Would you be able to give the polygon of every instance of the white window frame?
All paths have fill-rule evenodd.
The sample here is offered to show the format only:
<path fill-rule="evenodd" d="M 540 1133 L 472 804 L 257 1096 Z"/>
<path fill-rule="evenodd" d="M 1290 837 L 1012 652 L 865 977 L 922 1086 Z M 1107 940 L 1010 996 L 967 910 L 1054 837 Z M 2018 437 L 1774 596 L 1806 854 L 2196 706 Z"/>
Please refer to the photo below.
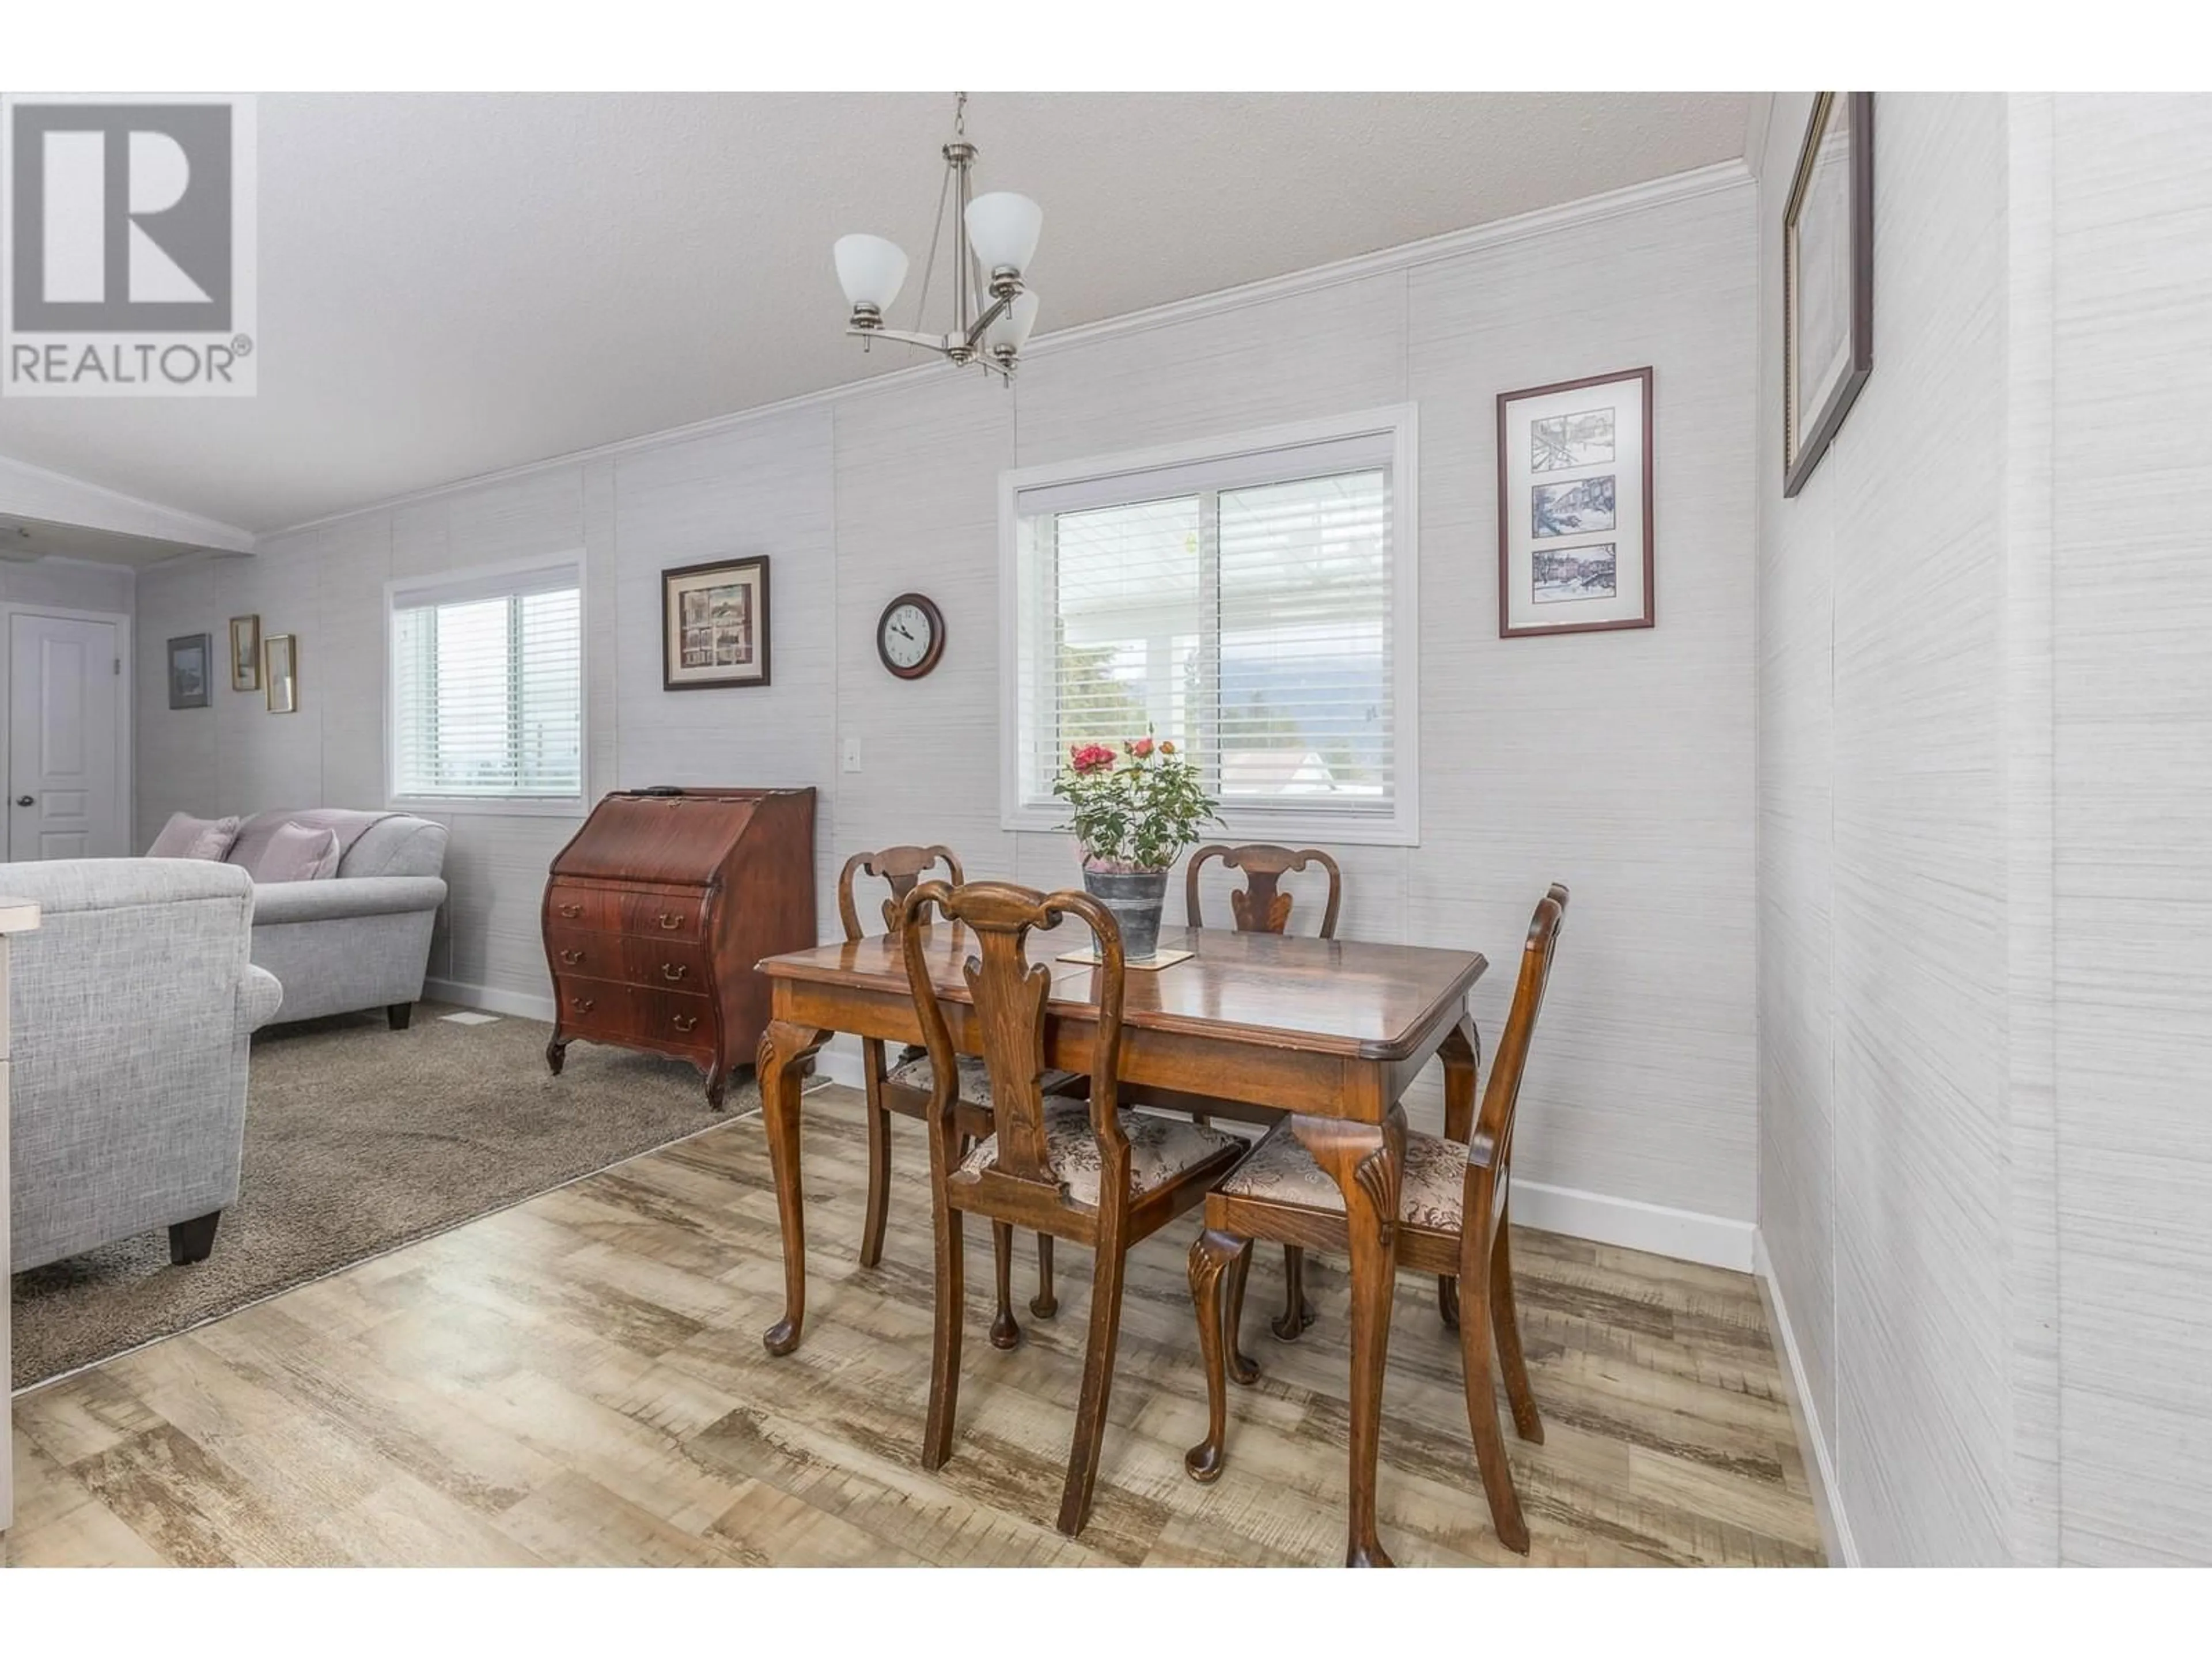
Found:
<path fill-rule="evenodd" d="M 384 626 L 384 792 L 386 808 L 446 815 L 580 817 L 590 801 L 590 623 L 585 552 L 579 549 L 564 554 L 450 569 L 434 575 L 392 579 L 385 584 Z M 579 611 L 579 792 L 564 796 L 402 793 L 398 787 L 397 636 L 394 624 L 401 598 L 456 592 L 511 579 L 519 587 L 535 577 L 572 573 L 576 580 Z"/>
<path fill-rule="evenodd" d="M 1389 816 L 1284 808 L 1227 807 L 1208 834 L 1224 838 L 1364 845 L 1416 845 L 1419 843 L 1418 446 L 1417 405 L 1408 402 L 1349 415 L 1113 455 L 1008 471 L 999 479 L 1000 827 L 1018 833 L 1063 829 L 1067 815 L 1060 803 L 1024 803 L 1021 797 L 1020 560 L 1018 502 L 1022 492 L 1175 468 L 1235 461 L 1271 451 L 1384 434 L 1391 441 L 1392 509 L 1391 526 L 1394 807 Z M 1139 498 L 1143 485 L 1133 483 L 1133 500 Z"/>

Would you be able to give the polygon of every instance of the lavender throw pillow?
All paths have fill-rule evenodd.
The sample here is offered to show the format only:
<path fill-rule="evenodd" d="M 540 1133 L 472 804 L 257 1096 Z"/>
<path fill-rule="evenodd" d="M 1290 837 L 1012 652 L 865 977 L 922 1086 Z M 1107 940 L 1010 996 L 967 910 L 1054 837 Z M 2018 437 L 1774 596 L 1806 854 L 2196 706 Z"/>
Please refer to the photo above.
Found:
<path fill-rule="evenodd" d="M 252 875 L 257 883 L 293 882 L 326 878 L 334 876 L 340 859 L 337 832 L 289 823 L 276 828 Z"/>
<path fill-rule="evenodd" d="M 220 861 L 226 858 L 240 829 L 242 820 L 235 817 L 205 821 L 179 811 L 173 814 L 149 850 L 149 858 L 175 858 Z"/>

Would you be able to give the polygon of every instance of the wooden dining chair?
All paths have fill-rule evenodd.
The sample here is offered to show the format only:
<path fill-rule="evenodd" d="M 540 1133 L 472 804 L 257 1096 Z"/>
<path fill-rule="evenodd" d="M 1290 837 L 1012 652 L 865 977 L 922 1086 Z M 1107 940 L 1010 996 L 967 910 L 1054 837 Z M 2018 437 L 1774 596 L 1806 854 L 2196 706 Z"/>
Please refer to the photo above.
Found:
<path fill-rule="evenodd" d="M 1186 869 L 1187 925 L 1200 928 L 1200 866 L 1214 860 L 1244 876 L 1244 886 L 1231 893 L 1231 915 L 1237 931 L 1285 933 L 1294 906 L 1293 895 L 1280 889 L 1282 877 L 1317 865 L 1328 878 L 1326 905 L 1317 937 L 1333 939 L 1340 908 L 1342 881 L 1340 867 L 1331 855 L 1316 848 L 1294 849 L 1262 842 L 1236 847 L 1216 843 L 1199 848 L 1191 856 Z"/>
<path fill-rule="evenodd" d="M 1094 1252 L 1090 1326 L 1072 1451 L 1057 1525 L 1064 1534 L 1077 1534 L 1090 1515 L 1113 1374 L 1127 1249 L 1204 1200 L 1207 1189 L 1237 1162 L 1244 1144 L 1206 1125 L 1125 1110 L 1119 1104 L 1126 967 L 1119 928 L 1103 904 L 1079 890 L 1048 894 L 991 881 L 952 887 L 933 880 L 905 897 L 901 928 L 906 964 L 935 1081 L 928 1115 L 936 1248 L 935 1330 L 922 1466 L 934 1472 L 952 1451 L 964 1310 L 963 1218 L 975 1212 L 991 1220 L 1003 1308 L 1009 1246 L 1015 1226 L 1084 1244 Z M 1088 1101 L 1048 1096 L 1042 1086 L 1050 969 L 1025 959 L 1028 935 L 1071 916 L 1091 929 L 1101 961 L 1089 981 L 1097 1012 Z M 963 1144 L 950 1024 L 932 982 L 923 930 L 931 911 L 968 927 L 978 950 L 963 965 L 994 1097 L 994 1133 L 972 1147 Z"/>
<path fill-rule="evenodd" d="M 1295 849 L 1273 844 L 1259 843 L 1234 847 L 1209 843 L 1193 853 L 1185 872 L 1188 925 L 1201 928 L 1200 866 L 1217 858 L 1226 869 L 1243 872 L 1245 884 L 1230 894 L 1232 917 L 1237 931 L 1286 933 L 1295 899 L 1280 887 L 1283 876 L 1317 866 L 1328 875 L 1327 897 L 1317 937 L 1333 939 L 1340 908 L 1343 876 L 1333 856 L 1317 848 Z M 1285 1307 L 1270 1327 L 1279 1340 L 1294 1342 L 1316 1316 L 1304 1291 L 1303 1249 L 1293 1243 L 1285 1245 Z"/>
<path fill-rule="evenodd" d="M 1567 902 L 1567 889 L 1555 883 L 1536 907 L 1528 933 L 1512 1003 L 1480 1110 L 1467 1141 L 1409 1132 L 1399 1194 L 1398 1266 L 1457 1280 L 1460 1296 L 1444 1297 L 1441 1311 L 1460 1334 L 1471 1435 L 1496 1530 L 1505 1545 L 1525 1555 L 1530 1545 L 1499 1427 L 1492 1379 L 1493 1341 L 1516 1431 L 1522 1438 L 1540 1444 L 1544 1431 L 1527 1374 L 1514 1297 L 1509 1237 L 1510 1166 L 1516 1100 Z M 1193 1479 L 1211 1482 L 1224 1468 L 1227 1373 L 1243 1383 L 1256 1380 L 1258 1366 L 1237 1351 L 1237 1283 L 1255 1239 L 1268 1239 L 1337 1250 L 1348 1249 L 1344 1203 L 1336 1183 L 1296 1139 L 1286 1121 L 1272 1130 L 1205 1204 L 1205 1231 L 1192 1249 L 1188 1268 L 1208 1385 L 1208 1435 L 1185 1459 Z"/>
<path fill-rule="evenodd" d="M 926 1053 L 912 1048 L 892 1059 L 881 1038 L 862 1039 L 868 1165 L 860 1265 L 872 1268 L 879 1262 L 887 1224 L 891 1158 L 890 1115 L 895 1113 L 920 1121 L 927 1117 L 933 1085 L 933 1071 Z M 903 902 L 925 872 L 941 864 L 956 886 L 965 881 L 961 860 L 948 847 L 906 845 L 854 854 L 842 867 L 836 884 L 840 918 L 848 941 L 857 941 L 865 934 L 855 891 L 857 878 L 863 874 L 881 879 L 890 890 L 880 907 L 887 933 L 897 933 Z M 992 1133 L 991 1095 L 988 1074 L 980 1059 L 961 1056 L 956 1067 L 962 1133 L 979 1140 Z M 1030 1308 L 1038 1317 L 1050 1318 L 1056 1311 L 1052 1279 L 1051 1239 L 1041 1234 L 1038 1243 L 1040 1285 Z M 1017 1345 L 1020 1337 L 1009 1308 L 994 1328 L 994 1341 L 1006 1348 Z M 1081 1078 L 1055 1072 L 1045 1079 L 1048 1093 L 1080 1089 Z"/>

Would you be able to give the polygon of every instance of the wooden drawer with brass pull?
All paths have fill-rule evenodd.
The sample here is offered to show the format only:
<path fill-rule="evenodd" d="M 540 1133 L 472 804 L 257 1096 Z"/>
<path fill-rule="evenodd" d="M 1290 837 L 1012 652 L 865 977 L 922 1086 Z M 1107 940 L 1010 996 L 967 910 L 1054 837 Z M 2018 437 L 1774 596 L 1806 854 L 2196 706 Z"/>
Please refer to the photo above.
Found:
<path fill-rule="evenodd" d="M 716 1036 L 713 1005 L 705 999 L 641 987 L 631 989 L 632 1006 L 636 1013 L 635 1029 L 647 1042 L 677 1047 L 708 1046 Z"/>
<path fill-rule="evenodd" d="M 548 892 L 545 906 L 547 928 L 593 932 L 617 932 L 623 926 L 623 905 L 630 896 L 617 890 L 562 883 L 556 880 Z"/>
<path fill-rule="evenodd" d="M 695 944 L 704 937 L 703 919 L 707 908 L 697 893 L 675 894 L 646 891 L 623 896 L 621 925 L 625 933 Z"/>
<path fill-rule="evenodd" d="M 714 981 L 711 954 L 703 945 L 628 933 L 621 939 L 620 976 L 629 983 L 643 987 L 678 990 L 698 995 L 710 994 Z"/>
<path fill-rule="evenodd" d="M 556 981 L 556 1002 L 562 1028 L 587 1037 L 617 1038 L 627 1034 L 633 1022 L 633 988 L 613 981 L 562 976 Z"/>
<path fill-rule="evenodd" d="M 622 965 L 622 939 L 619 935 L 585 931 L 571 921 L 548 927 L 547 944 L 552 966 L 557 974 L 612 979 L 628 977 Z"/>

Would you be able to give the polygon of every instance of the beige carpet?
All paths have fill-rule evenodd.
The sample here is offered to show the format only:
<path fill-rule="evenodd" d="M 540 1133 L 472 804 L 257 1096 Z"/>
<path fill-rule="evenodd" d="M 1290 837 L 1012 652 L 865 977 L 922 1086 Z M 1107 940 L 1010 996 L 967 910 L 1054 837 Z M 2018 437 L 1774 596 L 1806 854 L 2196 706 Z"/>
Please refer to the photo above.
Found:
<path fill-rule="evenodd" d="M 693 1067 L 586 1042 L 570 1045 L 562 1077 L 550 1077 L 542 1057 L 550 1027 L 514 1017 L 467 1025 L 439 1018 L 453 1010 L 425 1003 L 407 1032 L 390 1032 L 381 1012 L 272 1028 L 255 1039 L 240 1201 L 224 1214 L 211 1259 L 191 1267 L 172 1267 L 161 1230 L 14 1278 L 14 1386 L 19 1389 L 204 1322 L 301 1282 L 483 1214 L 757 1108 L 760 1096 L 748 1070 L 730 1085 L 726 1114 L 710 1111 Z"/>

